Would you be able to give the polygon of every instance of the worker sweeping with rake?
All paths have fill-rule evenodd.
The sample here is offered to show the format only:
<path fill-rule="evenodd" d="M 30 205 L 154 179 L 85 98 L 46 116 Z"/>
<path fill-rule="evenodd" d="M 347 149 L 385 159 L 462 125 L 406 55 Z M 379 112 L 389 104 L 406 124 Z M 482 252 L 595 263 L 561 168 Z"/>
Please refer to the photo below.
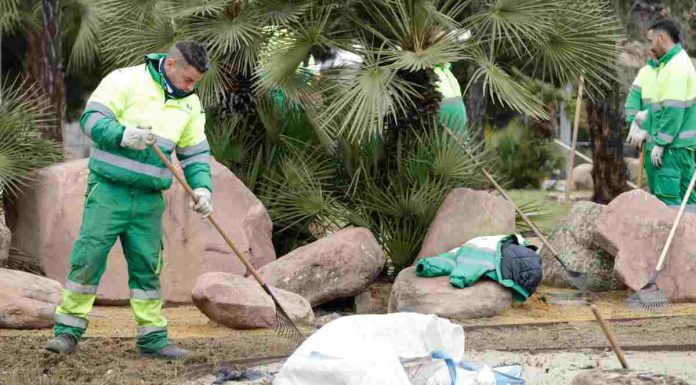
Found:
<path fill-rule="evenodd" d="M 171 153 L 175 151 L 185 175 L 195 194 L 190 206 L 200 215 L 209 216 L 213 210 L 211 201 L 212 183 L 209 161 L 210 153 L 204 130 L 205 115 L 194 89 L 209 67 L 206 51 L 198 42 L 185 41 L 174 44 L 167 54 L 153 54 L 146 56 L 144 64 L 116 70 L 105 77 L 90 97 L 80 121 L 82 131 L 94 141 L 90 153 L 88 186 L 80 234 L 73 246 L 68 277 L 64 287 L 62 302 L 55 312 L 54 338 L 48 342 L 46 349 L 58 353 L 74 352 L 88 325 L 87 316 L 92 309 L 100 279 L 106 268 L 107 257 L 117 238 L 121 241 L 128 265 L 130 302 L 137 324 L 137 347 L 142 356 L 170 359 L 183 359 L 188 352 L 170 342 L 167 333 L 167 320 L 161 315 L 162 299 L 159 276 L 162 268 L 162 220 L 165 204 L 162 192 L 173 184 L 173 174 L 161 161 L 152 144 L 171 160 Z"/>

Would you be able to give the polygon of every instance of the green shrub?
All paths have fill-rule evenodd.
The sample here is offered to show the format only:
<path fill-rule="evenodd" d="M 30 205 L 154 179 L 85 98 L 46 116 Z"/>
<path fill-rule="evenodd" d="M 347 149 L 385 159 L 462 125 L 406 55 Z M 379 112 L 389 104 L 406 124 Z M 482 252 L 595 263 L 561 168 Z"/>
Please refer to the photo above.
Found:
<path fill-rule="evenodd" d="M 558 148 L 551 143 L 540 138 L 534 131 L 523 125 L 517 119 L 513 119 L 505 128 L 493 134 L 490 145 L 491 149 L 497 156 L 500 170 L 509 178 L 511 188 L 539 188 L 542 179 L 556 169 L 563 169 L 564 159 Z"/>

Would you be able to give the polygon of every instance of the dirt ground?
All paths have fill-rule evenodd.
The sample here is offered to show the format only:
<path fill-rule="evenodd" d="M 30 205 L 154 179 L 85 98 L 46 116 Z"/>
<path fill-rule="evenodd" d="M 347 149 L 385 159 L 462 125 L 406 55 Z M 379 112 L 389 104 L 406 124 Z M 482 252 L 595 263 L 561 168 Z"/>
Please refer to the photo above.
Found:
<path fill-rule="evenodd" d="M 612 293 L 590 298 L 576 296 L 573 291 L 543 288 L 529 302 L 509 308 L 502 316 L 485 319 L 459 321 L 464 326 L 467 359 L 490 364 L 520 363 L 524 365 L 526 377 L 540 383 L 558 373 L 559 384 L 566 384 L 568 373 L 598 367 L 615 367 L 616 361 L 607 349 L 608 344 L 597 323 L 593 321 L 587 300 L 597 304 L 606 318 L 610 320 L 619 342 L 624 348 L 637 369 L 652 370 L 663 368 L 688 379 L 696 378 L 696 304 L 677 304 L 660 314 L 632 313 L 620 303 L 627 293 Z M 167 307 L 164 312 L 170 322 L 170 336 L 193 353 L 184 363 L 173 363 L 137 358 L 134 337 L 135 325 L 128 307 L 96 307 L 92 315 L 89 329 L 78 353 L 64 358 L 42 350 L 50 335 L 50 330 L 0 330 L 0 384 L 176 384 L 215 374 L 220 364 L 238 360 L 252 362 L 254 358 L 289 355 L 294 349 L 292 342 L 276 336 L 272 330 L 237 331 L 213 324 L 193 306 Z M 304 331 L 310 334 L 313 329 L 308 327 Z M 635 319 L 646 314 L 649 318 Z"/>

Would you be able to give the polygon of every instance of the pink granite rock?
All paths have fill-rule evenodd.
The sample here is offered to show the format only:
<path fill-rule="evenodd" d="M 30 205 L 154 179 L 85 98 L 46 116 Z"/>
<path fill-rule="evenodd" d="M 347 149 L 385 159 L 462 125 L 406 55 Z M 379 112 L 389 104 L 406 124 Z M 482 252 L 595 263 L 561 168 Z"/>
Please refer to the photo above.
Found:
<path fill-rule="evenodd" d="M 650 279 L 677 214 L 677 210 L 669 208 L 655 197 L 641 190 L 634 190 L 620 195 L 609 204 L 597 221 L 597 240 L 604 249 L 615 257 L 614 269 L 625 284 L 634 291 L 640 290 Z M 658 287 L 664 290 L 670 301 L 696 301 L 696 247 L 696 213 L 684 213 L 667 256 L 666 265 L 657 280 Z"/>
<path fill-rule="evenodd" d="M 68 271 L 68 263 L 73 242 L 78 236 L 86 190 L 87 168 L 87 158 L 58 164 L 40 171 L 16 203 L 16 221 L 13 225 L 13 245 L 36 257 L 49 278 L 64 282 Z M 190 293 L 198 276 L 206 272 L 217 271 L 244 274 L 246 270 L 221 237 L 207 220 L 203 220 L 188 208 L 185 192 L 178 182 L 174 181 L 173 187 L 165 193 L 167 208 L 164 215 L 164 263 L 161 279 L 164 298 L 168 302 L 190 303 Z M 215 209 L 214 216 L 254 266 L 259 267 L 274 260 L 276 256 L 271 240 L 272 222 L 262 204 L 228 169 L 211 159 L 214 190 L 213 199 Z M 99 286 L 98 301 L 102 303 L 125 302 L 129 297 L 127 268 L 121 247 L 118 240 L 108 259 L 108 266 Z"/>
<path fill-rule="evenodd" d="M 462 188 L 457 188 L 450 193 L 440 207 L 431 225 L 418 255 L 418 259 L 433 256 L 451 250 L 476 237 L 514 233 L 516 228 L 515 221 L 516 215 L 514 206 L 505 200 L 486 192 Z"/>
<path fill-rule="evenodd" d="M 498 315 L 512 304 L 513 298 L 510 289 L 490 280 L 483 280 L 467 288 L 458 288 L 451 286 L 447 276 L 426 278 L 416 276 L 414 267 L 410 267 L 401 271 L 395 281 L 389 301 L 389 312 L 410 311 L 426 314 L 435 314 L 442 317 L 454 319 L 466 319 L 488 317 Z"/>
<path fill-rule="evenodd" d="M 308 300 L 314 307 L 335 299 L 355 296 L 365 290 L 371 282 L 377 278 L 385 263 L 385 256 L 377 241 L 369 230 L 362 228 L 347 228 L 336 232 L 308 245 L 299 248 L 260 269 L 260 273 L 269 285 L 299 294 Z"/>
<path fill-rule="evenodd" d="M 257 282 L 229 273 L 210 272 L 200 276 L 191 294 L 194 303 L 209 319 L 226 326 L 238 329 L 263 328 L 272 328 L 276 326 L 276 310 L 272 298 L 268 296 Z M 286 312 L 295 322 L 303 324 L 311 324 L 314 319 L 313 311 L 308 301 L 297 294 L 276 288 L 271 288 Z"/>
<path fill-rule="evenodd" d="M 55 309 L 60 302 L 62 287 L 57 281 L 25 272 L 0 268 L 0 328 L 31 329 L 52 327 Z"/>

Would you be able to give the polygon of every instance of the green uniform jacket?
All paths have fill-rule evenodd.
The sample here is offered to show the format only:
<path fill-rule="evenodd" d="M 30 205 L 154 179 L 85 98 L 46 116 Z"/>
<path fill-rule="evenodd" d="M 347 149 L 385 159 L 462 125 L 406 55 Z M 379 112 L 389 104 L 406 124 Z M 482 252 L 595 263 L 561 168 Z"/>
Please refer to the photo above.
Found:
<path fill-rule="evenodd" d="M 632 122 L 637 112 L 643 110 L 649 110 L 642 128 L 649 133 L 647 149 L 650 150 L 654 145 L 667 146 L 674 148 L 696 148 L 696 71 L 691 60 L 681 46 L 677 44 L 657 62 L 651 59 L 646 66 L 641 69 L 631 88 L 625 105 L 626 119 L 628 123 Z"/>
<path fill-rule="evenodd" d="M 198 98 L 195 94 L 179 99 L 168 98 L 165 93 L 161 76 L 158 71 L 159 63 L 166 56 L 162 54 L 147 55 L 144 64 L 116 70 L 105 77 L 90 97 L 80 121 L 82 131 L 93 140 L 89 161 L 90 179 L 103 179 L 119 185 L 137 188 L 146 191 L 158 191 L 168 189 L 172 184 L 173 176 L 150 147 L 142 152 L 120 146 L 125 127 L 150 126 L 157 139 L 158 146 L 169 159 L 175 150 L 188 182 L 193 189 L 203 187 L 213 191 L 209 161 L 210 152 L 204 129 L 205 116 Z"/>
<path fill-rule="evenodd" d="M 516 234 L 508 235 L 477 237 L 467 242 L 463 245 L 450 251 L 431 258 L 422 259 L 416 263 L 416 275 L 424 277 L 429 277 L 449 275 L 449 280 L 452 285 L 460 288 L 469 287 L 478 281 L 484 275 L 504 286 L 512 289 L 515 300 L 523 302 L 531 295 L 523 288 L 510 279 L 504 279 L 501 272 L 502 250 L 503 243 L 512 238 L 517 238 L 517 242 L 521 245 L 526 245 L 526 241 L 520 236 Z"/>

